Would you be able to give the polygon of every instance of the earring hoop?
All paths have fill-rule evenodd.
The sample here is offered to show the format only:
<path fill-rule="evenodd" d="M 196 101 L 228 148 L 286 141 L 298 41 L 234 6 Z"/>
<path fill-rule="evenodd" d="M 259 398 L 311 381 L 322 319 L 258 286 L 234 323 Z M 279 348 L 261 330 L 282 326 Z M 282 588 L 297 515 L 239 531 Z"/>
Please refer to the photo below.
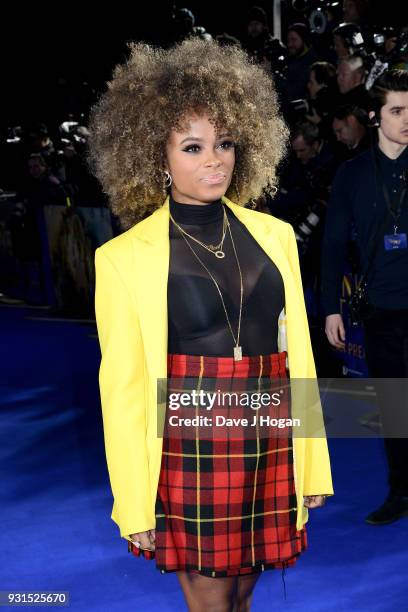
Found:
<path fill-rule="evenodd" d="M 166 174 L 166 179 L 165 184 L 166 188 L 170 187 L 172 183 L 172 178 L 168 171 L 164 171 L 165 176 Z"/>

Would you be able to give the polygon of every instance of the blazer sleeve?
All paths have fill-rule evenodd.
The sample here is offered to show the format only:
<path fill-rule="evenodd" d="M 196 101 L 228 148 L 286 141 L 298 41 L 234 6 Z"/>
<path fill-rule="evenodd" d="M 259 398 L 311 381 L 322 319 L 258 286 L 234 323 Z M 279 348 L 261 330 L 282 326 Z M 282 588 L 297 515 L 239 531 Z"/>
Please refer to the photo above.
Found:
<path fill-rule="evenodd" d="M 313 414 L 310 419 L 312 431 L 324 432 L 317 435 L 311 434 L 304 439 L 304 452 L 303 456 L 304 468 L 303 495 L 318 495 L 322 494 L 333 495 L 333 489 L 330 460 L 322 410 L 310 334 L 306 308 L 305 304 L 296 237 L 292 226 L 288 223 L 288 258 L 299 292 L 299 302 L 301 309 L 298 315 L 302 320 L 306 333 L 305 359 L 307 359 L 307 378 L 312 380 L 306 382 L 304 387 L 313 409 Z M 301 388 L 304 381 L 295 381 Z M 317 404 L 318 410 L 314 409 Z"/>
<path fill-rule="evenodd" d="M 144 355 L 136 303 L 132 297 L 111 257 L 100 247 L 95 253 L 96 286 L 95 295 L 95 310 L 97 327 L 102 356 L 99 373 L 99 382 L 103 421 L 105 449 L 110 481 L 114 502 L 112 518 L 119 526 L 121 536 L 129 540 L 129 534 L 148 530 L 155 527 L 155 518 L 152 514 L 152 509 L 146 440 L 146 422 L 144 361 Z"/>

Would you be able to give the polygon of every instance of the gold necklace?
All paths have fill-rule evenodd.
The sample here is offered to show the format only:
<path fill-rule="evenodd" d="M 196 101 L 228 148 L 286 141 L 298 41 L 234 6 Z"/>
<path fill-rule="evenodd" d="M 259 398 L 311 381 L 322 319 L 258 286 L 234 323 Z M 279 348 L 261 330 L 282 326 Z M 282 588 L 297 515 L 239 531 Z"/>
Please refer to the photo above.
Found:
<path fill-rule="evenodd" d="M 196 253 L 189 243 L 183 232 L 182 235 L 190 249 L 212 279 L 219 293 L 231 334 L 235 343 L 233 351 L 235 361 L 242 361 L 242 346 L 239 346 L 239 340 L 241 324 L 243 295 L 243 285 L 242 274 L 231 231 L 229 222 L 227 218 L 227 225 L 231 239 L 240 275 L 240 305 L 237 334 L 237 337 L 234 335 L 222 295 L 218 285 L 215 279 L 208 269 Z"/>
<path fill-rule="evenodd" d="M 222 247 L 224 242 L 228 222 L 225 210 L 223 207 L 223 224 L 222 237 L 220 241 L 217 245 L 207 245 L 188 233 L 179 225 L 175 221 L 171 214 L 170 215 L 171 220 L 177 227 L 182 234 L 187 236 L 199 244 L 204 248 L 213 254 L 218 258 L 224 258 L 225 254 Z"/>

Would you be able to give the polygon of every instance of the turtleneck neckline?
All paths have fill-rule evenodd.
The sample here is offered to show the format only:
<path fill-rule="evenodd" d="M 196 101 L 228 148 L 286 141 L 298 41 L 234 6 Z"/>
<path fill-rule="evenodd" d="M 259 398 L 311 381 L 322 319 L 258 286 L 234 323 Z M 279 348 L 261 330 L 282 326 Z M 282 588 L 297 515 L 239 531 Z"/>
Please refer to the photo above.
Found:
<path fill-rule="evenodd" d="M 221 198 L 210 203 L 201 205 L 182 203 L 175 201 L 170 192 L 169 199 L 169 208 L 172 216 L 176 222 L 182 224 L 203 225 L 216 222 L 223 218 L 223 204 Z"/>

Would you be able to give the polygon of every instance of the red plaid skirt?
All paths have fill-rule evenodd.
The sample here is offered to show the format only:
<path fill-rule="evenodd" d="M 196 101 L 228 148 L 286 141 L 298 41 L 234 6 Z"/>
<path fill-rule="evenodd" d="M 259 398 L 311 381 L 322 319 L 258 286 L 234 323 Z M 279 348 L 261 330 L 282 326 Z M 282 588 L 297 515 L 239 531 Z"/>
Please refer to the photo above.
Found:
<path fill-rule="evenodd" d="M 274 568 L 282 569 L 294 565 L 301 552 L 307 548 L 307 536 L 305 526 L 299 532 L 296 527 L 297 502 L 294 481 L 292 445 L 292 438 L 258 434 L 229 439 L 208 436 L 204 439 L 192 436 L 182 437 L 168 434 L 167 417 L 170 413 L 167 402 L 161 467 L 156 502 L 156 532 L 155 552 L 145 554 L 145 558 L 156 560 L 156 566 L 162 573 L 182 570 L 214 577 L 242 575 Z M 286 365 L 286 352 L 265 355 L 243 357 L 242 361 L 234 361 L 232 357 L 217 357 L 168 354 L 168 378 L 172 383 L 176 380 L 180 388 L 196 388 L 196 381 L 209 381 L 213 389 L 225 388 L 227 378 L 234 390 L 244 391 L 248 381 L 261 380 L 264 388 L 269 379 L 274 385 L 287 382 Z M 137 556 L 144 554 L 129 542 L 128 550 Z M 279 416 L 290 416 L 287 403 L 281 407 Z M 252 411 L 246 406 L 247 415 Z"/>

